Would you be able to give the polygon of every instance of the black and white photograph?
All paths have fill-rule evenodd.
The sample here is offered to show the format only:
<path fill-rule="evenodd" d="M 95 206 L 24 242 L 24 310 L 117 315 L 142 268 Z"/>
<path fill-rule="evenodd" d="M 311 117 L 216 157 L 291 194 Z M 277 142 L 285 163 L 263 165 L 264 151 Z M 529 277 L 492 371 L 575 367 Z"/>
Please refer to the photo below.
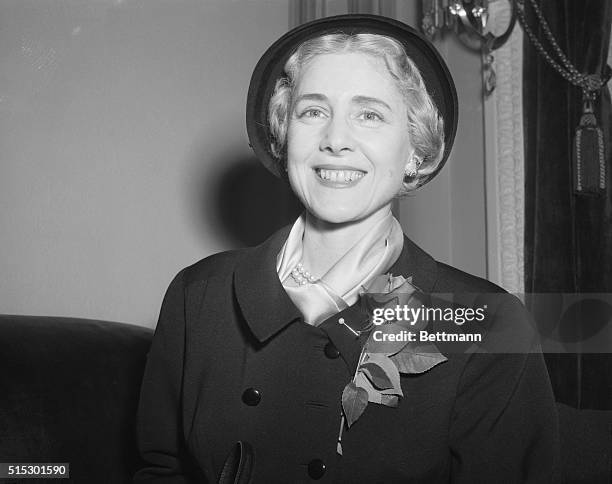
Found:
<path fill-rule="evenodd" d="M 608 484 L 612 477 L 612 1 L 597 0 L 0 0 L 0 483 L 32 482 L 202 484 L 390 484 L 395 483 Z"/>

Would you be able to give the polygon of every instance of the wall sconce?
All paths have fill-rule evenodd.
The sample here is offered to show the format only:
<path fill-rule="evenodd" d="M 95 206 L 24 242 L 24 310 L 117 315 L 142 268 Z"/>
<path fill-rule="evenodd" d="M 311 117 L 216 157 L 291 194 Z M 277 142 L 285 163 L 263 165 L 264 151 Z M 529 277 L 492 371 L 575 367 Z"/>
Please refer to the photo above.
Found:
<path fill-rule="evenodd" d="M 506 0 L 510 7 L 510 15 L 505 30 L 499 35 L 493 34 L 493 27 L 497 29 L 499 22 L 492 17 L 500 10 L 493 5 L 503 0 L 422 0 L 422 29 L 426 36 L 431 40 L 444 31 L 453 31 L 462 43 L 471 49 L 481 51 L 483 58 L 483 75 L 485 96 L 491 94 L 495 88 L 496 78 L 493 63 L 494 59 L 492 52 L 500 47 L 509 39 L 516 22 L 516 11 L 515 0 Z"/>

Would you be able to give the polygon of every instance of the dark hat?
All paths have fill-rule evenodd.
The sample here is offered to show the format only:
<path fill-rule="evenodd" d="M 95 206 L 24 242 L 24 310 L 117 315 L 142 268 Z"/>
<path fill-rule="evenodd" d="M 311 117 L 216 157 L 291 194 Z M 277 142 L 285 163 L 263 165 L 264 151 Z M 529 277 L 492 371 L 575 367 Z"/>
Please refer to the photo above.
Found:
<path fill-rule="evenodd" d="M 247 98 L 246 119 L 247 129 L 250 145 L 258 158 L 266 168 L 279 177 L 283 177 L 279 164 L 271 151 L 271 136 L 268 120 L 268 106 L 275 87 L 276 80 L 284 75 L 284 65 L 300 44 L 309 39 L 327 34 L 338 33 L 352 34 L 369 33 L 384 35 L 395 39 L 403 45 L 407 54 L 418 67 L 428 92 L 444 121 L 445 143 L 444 154 L 434 173 L 428 175 L 428 182 L 442 167 L 448 158 L 456 132 L 458 115 L 458 101 L 454 83 L 446 64 L 433 44 L 418 31 L 399 21 L 381 16 L 361 14 L 350 14 L 322 18 L 296 27 L 279 38 L 262 56 L 256 66 L 252 75 Z"/>

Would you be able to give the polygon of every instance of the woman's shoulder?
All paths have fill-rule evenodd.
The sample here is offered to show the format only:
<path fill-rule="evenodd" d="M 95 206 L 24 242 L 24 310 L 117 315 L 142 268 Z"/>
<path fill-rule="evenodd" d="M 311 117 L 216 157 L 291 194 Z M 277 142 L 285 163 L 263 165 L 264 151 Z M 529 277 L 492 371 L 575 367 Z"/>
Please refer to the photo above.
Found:
<path fill-rule="evenodd" d="M 482 293 L 508 293 L 503 288 L 488 280 L 463 271 L 447 264 L 437 261 L 438 275 L 434 289 L 435 292 L 459 292 Z"/>
<path fill-rule="evenodd" d="M 193 282 L 206 280 L 212 277 L 231 277 L 241 265 L 245 271 L 252 271 L 262 264 L 267 267 L 271 264 L 275 264 L 276 256 L 288 234 L 290 227 L 288 226 L 282 228 L 273 234 L 259 245 L 252 247 L 248 247 L 224 251 L 205 257 L 185 268 L 181 271 L 186 285 Z"/>
<path fill-rule="evenodd" d="M 494 283 L 486 279 L 466 272 L 444 263 L 437 262 L 438 270 L 438 277 L 431 293 L 438 294 L 453 294 L 456 300 L 465 300 L 488 308 L 488 313 L 498 317 L 504 314 L 522 315 L 520 319 L 524 321 L 529 320 L 526 310 L 520 298 Z M 498 320 L 497 325 L 501 324 Z"/>
<path fill-rule="evenodd" d="M 231 278 L 239 261 L 243 259 L 253 248 L 241 248 L 239 249 L 229 250 L 213 254 L 203 258 L 179 271 L 179 275 L 181 278 L 185 287 L 195 284 L 208 281 L 212 278 Z"/>
<path fill-rule="evenodd" d="M 443 263 L 438 262 L 438 278 L 433 292 L 445 299 L 451 293 L 453 301 L 463 306 L 477 310 L 481 308 L 485 318 L 476 325 L 487 335 L 481 346 L 491 353 L 528 353 L 533 351 L 539 339 L 535 322 L 519 297 L 510 293 L 496 284 L 483 278 L 470 274 Z"/>

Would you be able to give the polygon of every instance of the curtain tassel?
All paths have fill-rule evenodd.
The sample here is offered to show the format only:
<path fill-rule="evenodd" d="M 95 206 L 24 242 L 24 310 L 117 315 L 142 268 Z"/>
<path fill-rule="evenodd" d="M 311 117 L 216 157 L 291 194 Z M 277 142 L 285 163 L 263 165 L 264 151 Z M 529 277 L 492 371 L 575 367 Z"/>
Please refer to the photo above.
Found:
<path fill-rule="evenodd" d="M 592 91 L 583 93 L 583 112 L 575 134 L 573 154 L 573 174 L 574 194 L 579 195 L 604 195 L 606 186 L 605 157 L 603 130 L 598 126 L 596 117 L 594 113 L 593 104 L 596 94 Z"/>

